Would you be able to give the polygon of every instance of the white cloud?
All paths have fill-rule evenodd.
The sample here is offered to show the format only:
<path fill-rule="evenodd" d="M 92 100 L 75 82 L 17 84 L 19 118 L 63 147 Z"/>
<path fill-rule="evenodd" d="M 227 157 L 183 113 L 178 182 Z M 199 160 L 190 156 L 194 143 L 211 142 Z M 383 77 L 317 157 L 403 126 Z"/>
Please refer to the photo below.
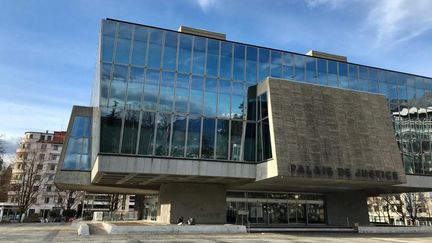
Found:
<path fill-rule="evenodd" d="M 216 0 L 196 0 L 198 4 L 202 10 L 204 12 L 208 12 L 209 9 L 215 6 L 216 2 Z"/>
<path fill-rule="evenodd" d="M 345 5 L 346 0 L 307 0 L 306 2 L 308 6 L 308 7 L 313 8 L 324 6 L 328 7 L 332 9 L 336 9 L 341 7 Z"/>
<path fill-rule="evenodd" d="M 392 45 L 406 41 L 421 35 L 432 29 L 432 14 L 429 12 L 432 8 L 432 1 L 428 0 L 395 0 L 389 1 L 381 0 L 372 2 L 374 4 L 368 16 L 366 24 L 368 28 L 372 28 L 377 46 Z"/>

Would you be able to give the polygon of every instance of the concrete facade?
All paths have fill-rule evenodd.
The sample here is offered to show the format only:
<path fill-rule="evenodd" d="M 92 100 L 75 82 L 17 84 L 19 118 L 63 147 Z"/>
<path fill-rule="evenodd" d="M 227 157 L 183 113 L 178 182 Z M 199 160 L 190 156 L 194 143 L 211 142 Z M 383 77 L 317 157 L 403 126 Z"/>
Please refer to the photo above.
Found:
<path fill-rule="evenodd" d="M 158 221 L 162 223 L 169 223 L 173 224 L 177 223 L 179 218 L 183 217 L 185 222 L 192 217 L 200 224 L 222 224 L 226 222 L 225 212 L 226 210 L 226 203 L 225 186 L 217 184 L 168 183 L 170 184 L 164 184 L 160 187 L 159 196 L 160 214 L 158 217 Z"/>

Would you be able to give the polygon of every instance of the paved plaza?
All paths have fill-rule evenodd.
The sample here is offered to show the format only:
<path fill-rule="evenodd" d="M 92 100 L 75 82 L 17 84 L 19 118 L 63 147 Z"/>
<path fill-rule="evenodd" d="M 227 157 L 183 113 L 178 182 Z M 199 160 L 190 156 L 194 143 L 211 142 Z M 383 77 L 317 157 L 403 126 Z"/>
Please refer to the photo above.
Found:
<path fill-rule="evenodd" d="M 394 235 L 382 235 L 378 234 L 372 235 L 363 235 L 355 233 L 263 233 L 241 234 L 227 235 L 229 234 L 181 234 L 159 235 L 132 234 L 122 235 L 107 235 L 101 230 L 97 229 L 91 229 L 92 236 L 78 236 L 76 228 L 69 224 L 55 223 L 48 223 L 44 224 L 38 223 L 24 224 L 0 224 L 0 242 L 201 242 L 284 242 L 303 242 L 307 243 L 330 242 L 348 242 L 352 243 L 361 242 L 377 242 L 381 243 L 392 242 L 398 243 L 407 242 L 412 242 L 421 243 L 432 242 L 432 234 L 402 235 L 392 234 Z"/>

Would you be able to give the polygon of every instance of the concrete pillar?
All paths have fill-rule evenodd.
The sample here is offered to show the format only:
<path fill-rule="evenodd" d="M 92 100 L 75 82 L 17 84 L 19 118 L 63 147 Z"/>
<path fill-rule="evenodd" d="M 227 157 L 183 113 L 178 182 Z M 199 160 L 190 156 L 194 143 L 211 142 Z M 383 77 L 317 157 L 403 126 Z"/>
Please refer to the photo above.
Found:
<path fill-rule="evenodd" d="M 356 222 L 360 225 L 369 225 L 369 219 L 367 203 L 367 196 L 365 192 L 361 191 L 345 191 L 343 192 L 335 192 L 326 194 L 326 209 L 327 221 L 328 225 L 341 226 L 347 226 L 352 227 Z"/>
<path fill-rule="evenodd" d="M 169 183 L 161 185 L 159 193 L 159 212 L 158 221 L 162 223 L 177 223 L 178 218 L 183 217 L 186 222 L 188 218 L 193 217 L 197 224 L 222 224 L 226 222 L 226 191 L 224 186 L 219 184 L 208 184 L 186 183 Z"/>

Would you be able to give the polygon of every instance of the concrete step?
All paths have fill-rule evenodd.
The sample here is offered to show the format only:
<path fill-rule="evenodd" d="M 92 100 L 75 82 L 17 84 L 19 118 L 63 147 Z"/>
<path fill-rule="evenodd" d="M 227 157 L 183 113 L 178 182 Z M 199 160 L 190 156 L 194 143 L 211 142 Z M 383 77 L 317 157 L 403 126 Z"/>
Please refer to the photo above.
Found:
<path fill-rule="evenodd" d="M 247 231 L 252 233 L 269 232 L 320 232 L 339 233 L 357 233 L 357 230 L 353 229 L 354 228 L 342 227 L 249 227 Z"/>

